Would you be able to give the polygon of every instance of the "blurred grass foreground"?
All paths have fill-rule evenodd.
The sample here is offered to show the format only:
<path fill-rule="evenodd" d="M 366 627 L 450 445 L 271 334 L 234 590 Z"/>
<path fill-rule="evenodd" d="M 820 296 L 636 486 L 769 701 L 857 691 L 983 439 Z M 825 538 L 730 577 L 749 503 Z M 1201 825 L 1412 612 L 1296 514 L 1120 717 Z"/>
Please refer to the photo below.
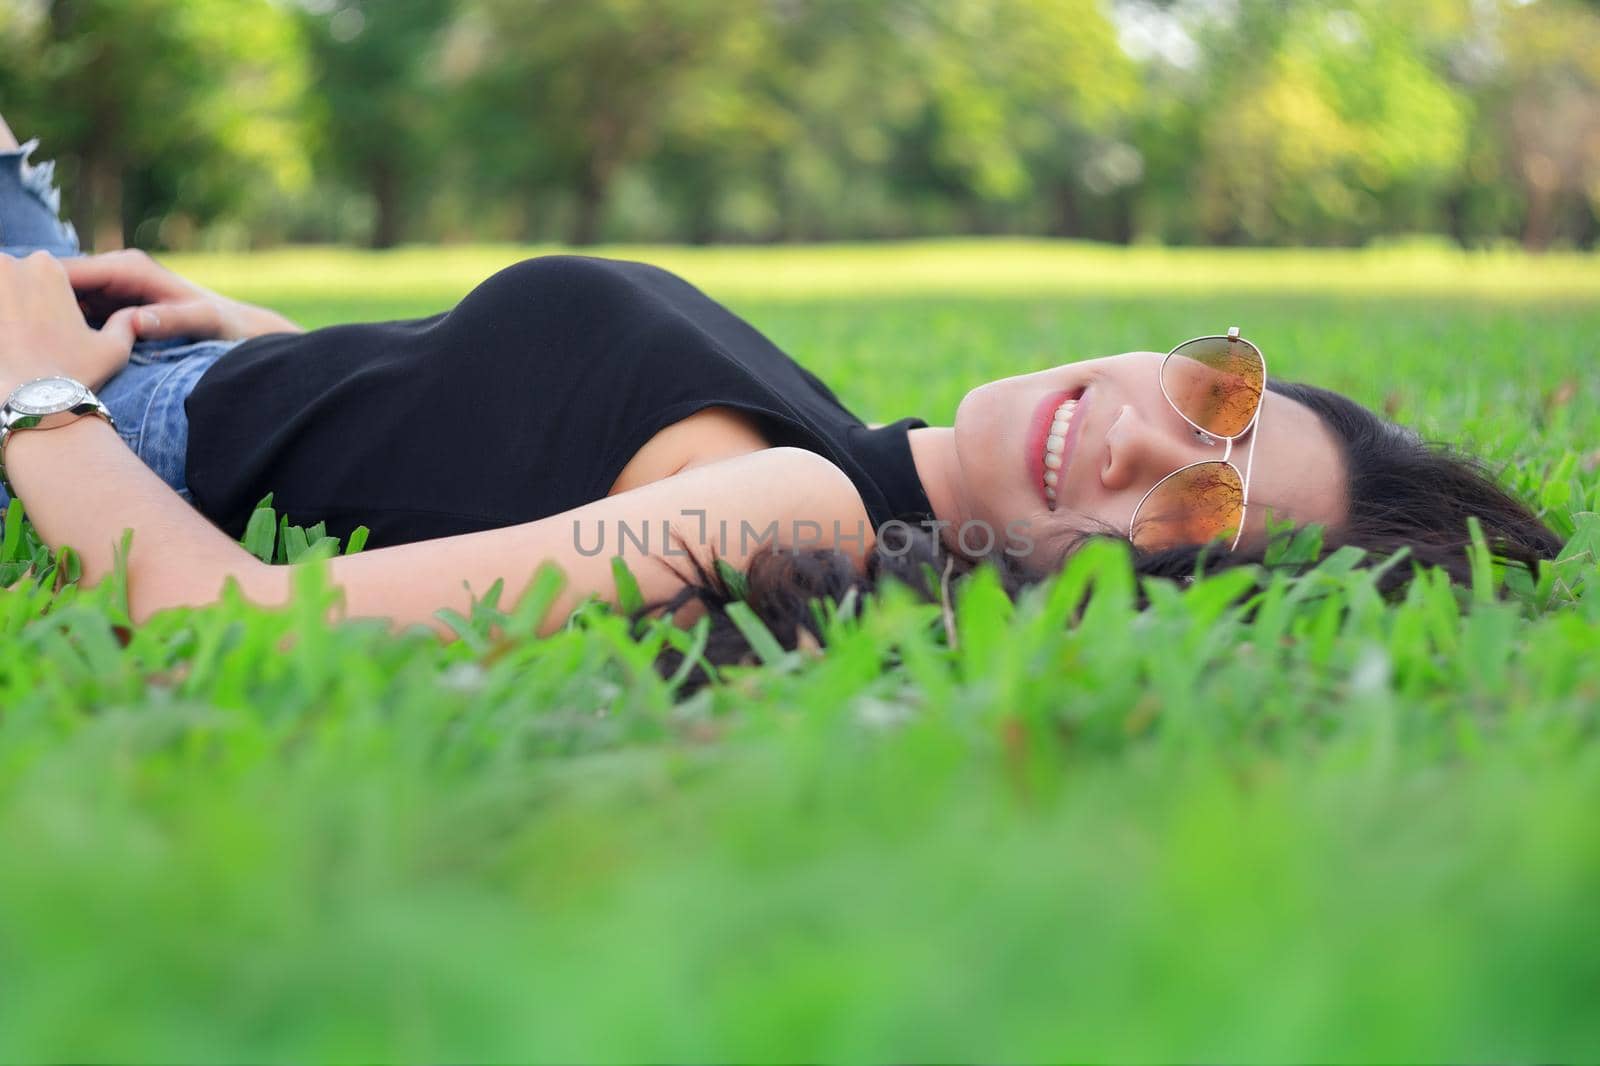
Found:
<path fill-rule="evenodd" d="M 1236 572 L 1183 587 L 1154 582 L 1142 612 L 1121 552 L 1097 545 L 1013 607 L 988 577 L 961 586 L 951 619 L 892 590 L 858 620 L 835 620 L 825 657 L 772 650 L 688 700 L 650 669 L 653 649 L 684 636 L 584 608 L 561 633 L 535 640 L 528 612 L 485 601 L 451 645 L 367 623 L 327 626 L 320 570 L 303 566 L 296 603 L 276 612 L 238 602 L 168 612 L 131 631 L 110 583 L 89 591 L 26 567 L 33 546 L 11 522 L 0 565 L 16 582 L 0 594 L 0 1061 L 966 1061 L 1587 1061 L 1600 1057 L 1600 743 L 1600 383 L 1600 281 L 1588 260 L 1400 249 L 1357 252 L 1184 252 L 956 241 L 931 245 L 736 251 L 608 248 L 675 267 L 753 319 L 867 416 L 944 418 L 977 382 L 1093 354 L 1152 348 L 1239 323 L 1281 375 L 1330 385 L 1479 454 L 1571 541 L 1560 563 L 1529 583 L 1482 563 L 1469 591 L 1426 577 L 1392 605 L 1342 555 L 1298 578 Z M 310 323 L 433 312 L 527 249 L 499 245 L 368 254 L 316 250 L 183 260 L 179 267 L 235 295 L 267 300 Z"/>

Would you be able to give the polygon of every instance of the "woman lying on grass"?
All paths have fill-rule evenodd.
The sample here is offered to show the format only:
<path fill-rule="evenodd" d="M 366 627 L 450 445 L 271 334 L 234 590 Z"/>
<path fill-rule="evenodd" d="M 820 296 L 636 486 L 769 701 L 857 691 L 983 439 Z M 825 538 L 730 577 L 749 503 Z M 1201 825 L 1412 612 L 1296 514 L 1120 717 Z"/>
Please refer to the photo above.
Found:
<path fill-rule="evenodd" d="M 499 578 L 514 603 L 542 560 L 560 564 L 568 583 L 542 626 L 550 632 L 590 593 L 615 600 L 611 557 L 627 559 L 646 601 L 686 622 L 712 609 L 711 661 L 735 659 L 745 648 L 721 608 L 730 595 L 712 560 L 746 571 L 745 598 L 787 647 L 818 633 L 807 601 L 896 576 L 927 590 L 925 563 L 952 575 L 992 561 L 1013 590 L 1050 572 L 1087 535 L 1127 538 L 1140 572 L 1181 577 L 1206 567 L 1263 560 L 1268 519 L 1325 526 L 1324 550 L 1351 543 L 1384 558 L 1398 549 L 1466 577 L 1469 516 L 1477 515 L 1498 553 L 1527 565 L 1559 552 L 1560 540 L 1471 461 L 1432 447 L 1336 393 L 1268 378 L 1262 353 L 1234 329 L 1161 352 L 1131 352 L 986 383 L 965 396 L 950 427 L 911 418 L 869 428 L 848 412 L 829 389 L 750 326 L 680 278 L 644 264 L 565 256 L 532 259 L 494 274 L 450 311 L 426 319 L 301 331 L 274 312 L 225 299 L 182 280 L 136 252 L 81 258 L 71 228 L 58 222 L 48 175 L 9 139 L 0 144 L 0 285 L 0 390 L 11 431 L 0 445 L 4 476 L 46 543 L 78 549 L 86 585 L 108 574 L 124 528 L 136 533 L 128 562 L 130 612 L 137 622 L 164 608 L 215 601 L 230 577 L 252 601 L 281 605 L 290 593 L 288 568 L 264 565 L 238 543 L 256 502 L 271 492 L 280 511 L 341 538 L 369 526 L 368 550 L 329 562 L 348 614 L 430 625 L 449 638 L 439 608 L 465 610 Z"/>

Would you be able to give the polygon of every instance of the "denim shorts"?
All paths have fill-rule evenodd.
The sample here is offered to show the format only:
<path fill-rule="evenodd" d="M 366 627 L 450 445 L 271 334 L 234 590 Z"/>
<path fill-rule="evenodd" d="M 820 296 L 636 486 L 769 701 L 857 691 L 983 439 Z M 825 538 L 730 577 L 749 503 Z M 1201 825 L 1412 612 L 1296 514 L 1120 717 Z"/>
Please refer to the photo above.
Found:
<path fill-rule="evenodd" d="M 191 499 L 185 477 L 188 431 L 184 402 L 203 373 L 240 342 L 234 341 L 176 339 L 135 343 L 127 366 L 95 392 L 111 413 L 123 442 L 153 471 L 185 500 Z M 28 158 L 36 142 L 29 142 L 19 150 L 0 150 L 0 253 L 19 257 L 41 250 L 63 259 L 81 254 L 73 225 L 58 218 L 59 194 L 53 183 L 53 163 L 30 164 Z M 11 501 L 0 488 L 0 517 Z"/>

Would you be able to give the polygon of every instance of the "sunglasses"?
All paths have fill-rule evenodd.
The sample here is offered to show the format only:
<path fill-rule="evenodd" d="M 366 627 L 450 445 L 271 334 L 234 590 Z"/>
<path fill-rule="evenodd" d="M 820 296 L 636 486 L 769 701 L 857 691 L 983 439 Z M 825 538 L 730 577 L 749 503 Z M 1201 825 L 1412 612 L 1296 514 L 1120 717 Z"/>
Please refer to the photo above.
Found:
<path fill-rule="evenodd" d="M 1139 550 L 1157 550 L 1180 545 L 1202 545 L 1225 539 L 1231 552 L 1242 537 L 1257 432 L 1251 439 L 1244 473 L 1230 460 L 1235 442 L 1246 433 L 1258 427 L 1266 380 L 1265 363 L 1260 350 L 1231 327 L 1225 336 L 1205 336 L 1183 342 L 1166 355 L 1160 370 L 1160 387 L 1169 404 L 1193 427 L 1196 437 L 1208 447 L 1225 441 L 1222 458 L 1191 463 L 1167 475 L 1143 496 L 1130 521 L 1129 538 Z"/>

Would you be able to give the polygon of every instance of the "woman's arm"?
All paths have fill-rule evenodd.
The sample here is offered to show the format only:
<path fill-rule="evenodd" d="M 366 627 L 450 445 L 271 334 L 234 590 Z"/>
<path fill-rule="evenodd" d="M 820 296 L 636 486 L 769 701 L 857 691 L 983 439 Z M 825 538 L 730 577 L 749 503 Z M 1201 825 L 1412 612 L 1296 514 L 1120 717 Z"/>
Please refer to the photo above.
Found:
<path fill-rule="evenodd" d="M 611 558 L 620 554 L 632 570 L 646 601 L 664 600 L 683 587 L 674 571 L 691 572 L 685 548 L 708 570 L 718 557 L 741 569 L 764 543 L 779 550 L 835 546 L 862 564 L 874 538 L 861 498 L 844 472 L 819 455 L 796 448 L 774 448 L 713 462 L 561 514 L 514 526 L 384 548 L 329 559 L 331 583 L 344 590 L 344 617 L 385 617 L 397 629 L 422 622 L 449 639 L 455 632 L 433 615 L 443 606 L 463 613 L 498 580 L 505 579 L 503 604 L 519 600 L 541 562 L 552 561 L 563 569 L 567 581 L 539 630 L 551 633 L 590 593 L 616 603 Z M 246 598 L 271 607 L 287 603 L 292 579 L 289 567 L 265 565 L 195 512 L 127 450 L 113 431 L 98 419 L 84 419 L 62 429 L 19 434 L 7 452 L 14 483 L 43 539 L 54 547 L 66 542 L 81 550 L 84 583 L 93 584 L 111 571 L 114 549 L 126 525 L 136 531 L 127 566 L 130 615 L 139 623 L 161 609 L 216 601 L 227 578 L 235 578 Z M 691 603 L 677 619 L 686 624 L 700 609 Z"/>
<path fill-rule="evenodd" d="M 629 566 L 647 603 L 667 599 L 683 587 L 679 573 L 692 573 L 688 551 L 709 571 L 717 557 L 742 570 L 764 543 L 782 550 L 837 546 L 862 566 L 874 537 L 859 495 L 843 471 L 815 453 L 795 448 L 773 448 L 709 463 L 554 516 L 514 526 L 367 551 L 329 560 L 331 582 L 345 591 L 345 617 L 386 617 L 396 629 L 422 622 L 449 639 L 455 632 L 433 615 L 443 606 L 463 613 L 499 579 L 505 580 L 503 603 L 514 604 L 526 590 L 541 562 L 555 562 L 567 580 L 539 630 L 551 633 L 589 594 L 616 603 L 612 559 L 619 554 Z M 223 575 L 241 576 L 238 569 L 225 563 L 219 571 L 168 570 L 139 597 L 145 613 L 167 606 L 216 599 Z M 246 565 L 240 586 L 247 598 L 271 604 L 285 603 L 292 578 L 285 566 Z M 678 622 L 689 623 L 701 608 L 693 603 L 679 612 Z"/>
<path fill-rule="evenodd" d="M 135 531 L 128 562 L 130 612 L 140 621 L 176 586 L 182 586 L 184 572 L 217 576 L 216 592 L 220 592 L 222 576 L 233 573 L 245 579 L 259 560 L 202 517 L 136 457 L 111 427 L 100 418 L 86 417 L 56 429 L 23 431 L 13 434 L 5 450 L 6 473 L 41 538 L 54 549 L 68 544 L 80 555 L 83 585 L 94 585 L 113 571 L 114 553 L 125 527 Z M 7 395 L 17 381 L 0 382 Z"/>
<path fill-rule="evenodd" d="M 499 529 L 374 550 L 329 560 L 331 580 L 345 591 L 344 616 L 385 618 L 398 627 L 426 623 L 448 638 L 454 632 L 432 616 L 442 606 L 464 611 L 497 580 L 504 579 L 507 604 L 520 598 L 540 564 L 553 561 L 565 571 L 568 581 L 541 628 L 548 633 L 589 593 L 615 601 L 610 558 L 619 554 L 629 563 L 647 600 L 666 599 L 683 586 L 676 570 L 691 569 L 670 529 L 706 568 L 716 556 L 741 569 L 764 543 L 780 549 L 837 546 L 861 563 L 872 544 L 872 532 L 859 494 L 843 471 L 811 451 L 776 447 L 713 462 L 549 518 Z M 54 548 L 69 543 L 81 556 L 83 583 L 92 586 L 111 572 L 124 527 L 135 530 L 127 570 L 130 613 L 137 622 L 164 608 L 212 602 L 232 577 L 250 600 L 275 607 L 288 601 L 291 585 L 289 568 L 265 565 L 202 517 L 138 460 L 106 422 L 90 416 L 56 429 L 13 433 L 5 451 L 6 470 L 40 536 Z M 19 263 L 0 258 L 0 396 L 26 379 L 61 371 L 87 350 L 132 343 L 85 327 L 59 261 L 37 255 Z"/>
<path fill-rule="evenodd" d="M 140 250 L 127 250 L 61 260 L 84 308 L 109 322 L 125 316 L 138 339 L 150 340 L 174 338 L 241 340 L 268 333 L 304 331 L 279 313 L 225 297 L 192 283 L 161 266 Z"/>

